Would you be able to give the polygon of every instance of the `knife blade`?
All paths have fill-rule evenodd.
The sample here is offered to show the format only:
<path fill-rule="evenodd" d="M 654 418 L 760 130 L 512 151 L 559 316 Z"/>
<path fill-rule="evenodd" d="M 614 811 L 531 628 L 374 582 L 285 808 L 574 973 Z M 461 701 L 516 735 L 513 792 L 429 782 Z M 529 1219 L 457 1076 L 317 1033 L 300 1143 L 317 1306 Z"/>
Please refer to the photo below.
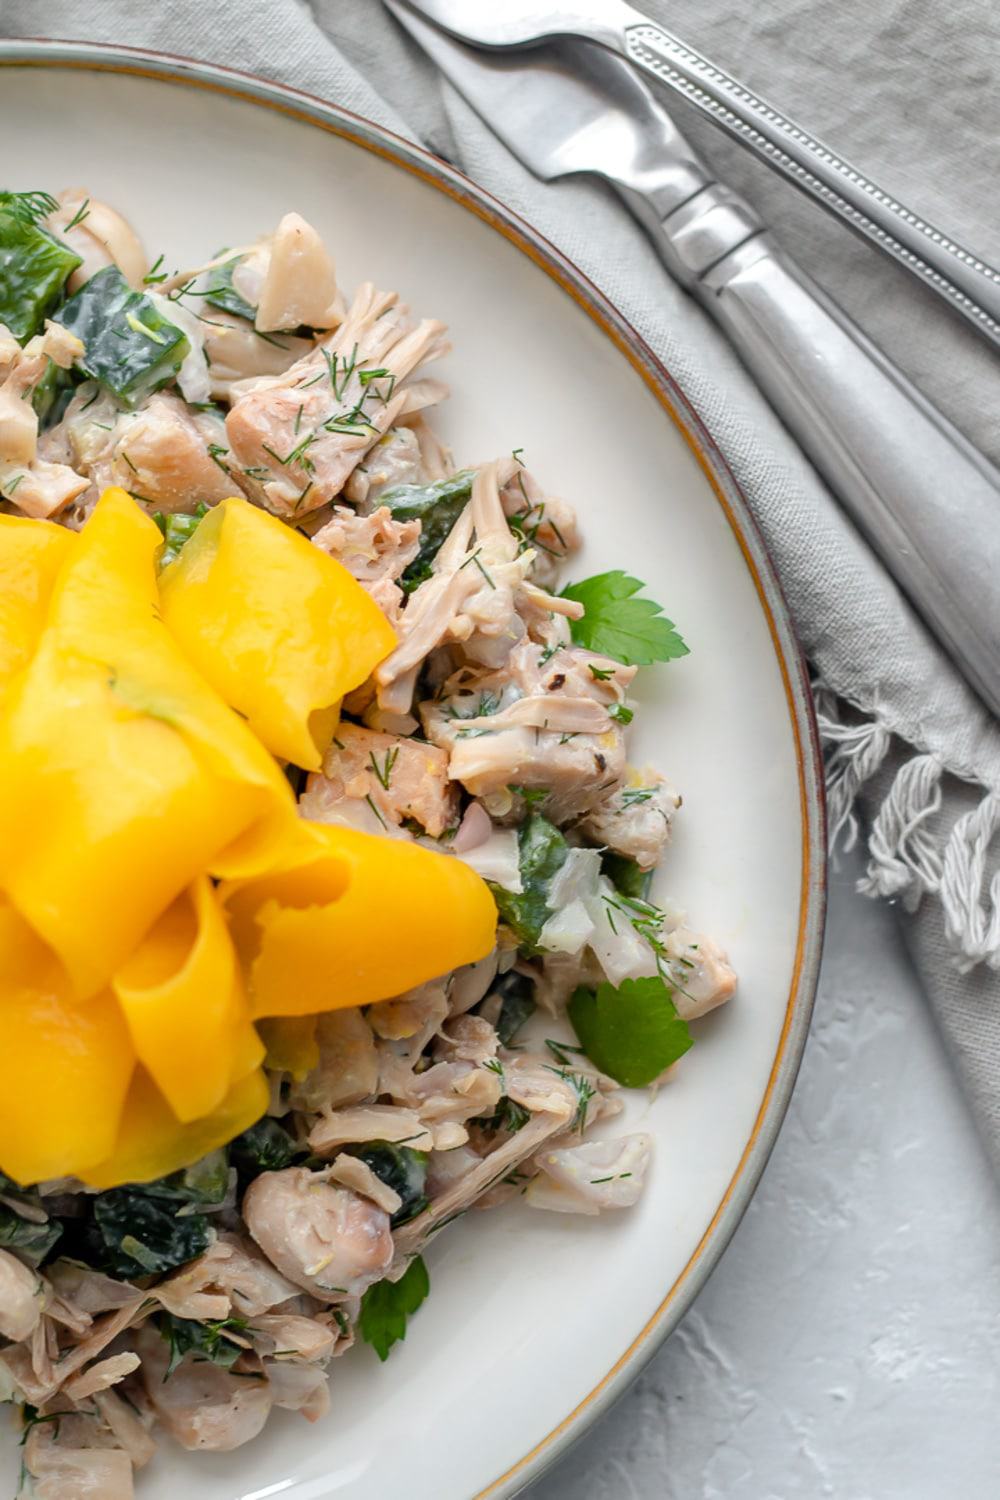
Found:
<path fill-rule="evenodd" d="M 612 182 L 645 228 L 670 272 L 691 291 L 722 327 L 766 396 L 958 666 L 995 715 L 1000 713 L 1000 473 L 778 246 L 749 205 L 714 179 L 628 64 L 584 42 L 511 54 L 470 49 L 416 15 L 399 0 L 382 1 L 513 154 L 544 180 L 589 170 Z"/>
<path fill-rule="evenodd" d="M 995 345 L 1000 346 L 1000 273 L 904 204 L 770 103 L 625 0 L 426 0 L 406 0 L 410 7 L 458 40 L 485 49 L 531 48 L 567 39 L 587 39 L 682 98 L 793 185 L 920 280 Z"/>
<path fill-rule="evenodd" d="M 619 66 L 594 44 L 579 42 L 534 53 L 529 62 L 523 53 L 481 52 L 452 39 L 408 7 L 386 0 L 387 7 L 496 135 L 543 181 L 578 172 L 596 172 L 619 186 L 650 194 L 664 212 L 679 206 L 710 181 L 710 176 L 664 109 L 629 68 Z M 669 182 L 664 183 L 664 161 L 675 168 Z"/>

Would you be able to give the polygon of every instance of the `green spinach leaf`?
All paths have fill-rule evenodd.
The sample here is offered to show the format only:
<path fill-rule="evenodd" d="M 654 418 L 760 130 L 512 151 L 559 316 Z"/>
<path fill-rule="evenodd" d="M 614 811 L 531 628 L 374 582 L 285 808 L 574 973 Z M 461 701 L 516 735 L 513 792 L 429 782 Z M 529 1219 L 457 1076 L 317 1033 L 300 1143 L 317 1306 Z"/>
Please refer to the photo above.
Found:
<path fill-rule="evenodd" d="M 396 521 L 421 520 L 421 530 L 418 553 L 402 575 L 403 588 L 410 592 L 431 575 L 431 563 L 470 498 L 475 471 L 467 468 L 443 479 L 426 485 L 405 484 L 387 488 L 378 496 L 378 504 L 387 506 Z"/>
<path fill-rule="evenodd" d="M 198 1213 L 179 1216 L 179 1208 L 166 1199 L 150 1196 L 142 1189 L 116 1188 L 96 1196 L 93 1201 L 93 1219 L 103 1260 L 112 1274 L 133 1278 L 165 1272 L 183 1264 L 204 1252 L 212 1241 L 212 1232 L 206 1217 Z"/>
<path fill-rule="evenodd" d="M 391 1227 L 395 1228 L 407 1222 L 425 1209 L 428 1203 L 425 1191 L 428 1159 L 426 1152 L 388 1142 L 372 1142 L 348 1148 L 350 1153 L 367 1164 L 374 1174 L 384 1183 L 398 1193 L 403 1202 L 391 1219 Z"/>
<path fill-rule="evenodd" d="M 224 311 L 247 320 L 252 324 L 255 320 L 257 309 L 246 300 L 236 289 L 233 284 L 233 273 L 243 257 L 235 256 L 207 273 L 209 285 L 203 294 L 204 301 Z"/>
<path fill-rule="evenodd" d="M 513 893 L 495 884 L 490 885 L 500 916 L 515 933 L 523 950 L 532 955 L 539 953 L 538 940 L 545 923 L 553 913 L 548 897 L 552 881 L 568 856 L 569 847 L 561 832 L 540 813 L 532 813 L 519 829 L 519 864 L 522 886 L 521 893 Z"/>
<path fill-rule="evenodd" d="M 45 317 L 51 314 L 63 292 L 67 278 L 81 263 L 81 258 L 46 230 L 12 208 L 9 197 L 22 195 L 0 195 L 9 201 L 0 203 L 0 320 L 22 344 L 42 327 Z"/>
<path fill-rule="evenodd" d="M 78 365 L 127 407 L 134 408 L 152 392 L 172 380 L 189 351 L 189 342 L 182 330 L 168 320 L 148 295 L 132 290 L 116 266 L 107 266 L 93 276 L 60 310 L 55 319 L 82 340 L 85 349 Z"/>
<path fill-rule="evenodd" d="M 233 1140 L 230 1145 L 230 1158 L 238 1170 L 242 1180 L 248 1181 L 266 1171 L 279 1171 L 287 1167 L 302 1153 L 290 1134 L 272 1117 L 264 1117 Z"/>

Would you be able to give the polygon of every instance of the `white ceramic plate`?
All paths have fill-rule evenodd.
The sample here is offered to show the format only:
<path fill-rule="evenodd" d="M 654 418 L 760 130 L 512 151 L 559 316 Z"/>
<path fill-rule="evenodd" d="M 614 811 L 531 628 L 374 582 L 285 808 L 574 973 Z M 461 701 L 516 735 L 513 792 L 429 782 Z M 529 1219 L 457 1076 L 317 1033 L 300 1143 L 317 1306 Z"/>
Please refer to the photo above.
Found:
<path fill-rule="evenodd" d="M 74 45 L 1 43 L 3 136 L 18 143 L 7 188 L 83 186 L 120 207 L 170 267 L 258 235 L 295 207 L 316 224 L 334 250 L 344 285 L 366 278 L 399 289 L 419 312 L 448 320 L 456 349 L 442 371 L 454 389 L 439 423 L 461 463 L 521 448 L 541 480 L 579 506 L 587 543 L 576 576 L 618 566 L 636 571 L 686 635 L 690 658 L 640 674 L 634 758 L 661 766 L 684 792 L 685 806 L 658 885 L 728 948 L 741 977 L 737 1000 L 697 1028 L 697 1045 L 657 1101 L 631 1097 L 627 1119 L 656 1135 L 656 1165 L 641 1207 L 591 1221 L 513 1207 L 464 1219 L 431 1248 L 432 1296 L 384 1367 L 364 1348 L 333 1366 L 331 1416 L 315 1428 L 279 1412 L 256 1443 L 232 1455 L 185 1455 L 168 1443 L 138 1485 L 143 1500 L 319 1500 L 456 1500 L 513 1495 L 623 1389 L 695 1297 L 746 1206 L 786 1108 L 808 1023 L 822 930 L 822 788 L 807 687 L 778 586 L 733 480 L 668 375 L 609 306 L 535 234 L 460 176 L 373 126 L 302 95 L 195 63 Z M 12 1493 L 17 1440 L 2 1438 Z"/>

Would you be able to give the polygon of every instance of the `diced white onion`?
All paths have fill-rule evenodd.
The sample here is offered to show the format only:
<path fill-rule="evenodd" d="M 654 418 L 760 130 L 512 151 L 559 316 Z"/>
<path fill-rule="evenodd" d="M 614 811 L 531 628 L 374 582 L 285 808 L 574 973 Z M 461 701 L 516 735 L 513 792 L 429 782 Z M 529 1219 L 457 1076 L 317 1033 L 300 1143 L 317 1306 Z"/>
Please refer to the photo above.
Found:
<path fill-rule="evenodd" d="M 494 831 L 486 841 L 473 849 L 456 855 L 484 878 L 515 894 L 521 893 L 523 889 L 519 861 L 517 830 L 498 829 Z"/>
<path fill-rule="evenodd" d="M 584 902 L 578 898 L 553 914 L 544 925 L 539 936 L 538 945 L 544 950 L 569 954 L 578 954 L 594 934 L 594 923 Z"/>
<path fill-rule="evenodd" d="M 204 354 L 204 339 L 198 320 L 190 310 L 182 306 L 179 300 L 172 301 L 156 293 L 147 293 L 163 317 L 180 329 L 187 337 L 190 348 L 177 373 L 177 383 L 185 400 L 193 404 L 202 404 L 211 401 L 211 383 L 208 366 Z"/>
<path fill-rule="evenodd" d="M 620 899 L 607 877 L 601 877 L 597 895 L 586 902 L 588 911 L 594 923 L 594 930 L 590 945 L 609 981 L 618 986 L 623 980 L 654 975 L 657 971 L 655 954 L 649 944 L 635 929 L 626 911 L 620 910 Z"/>
<path fill-rule="evenodd" d="M 592 897 L 597 894 L 600 875 L 601 851 L 587 848 L 572 848 L 551 882 L 549 888 L 548 905 L 555 910 L 568 905 L 578 899 Z"/>

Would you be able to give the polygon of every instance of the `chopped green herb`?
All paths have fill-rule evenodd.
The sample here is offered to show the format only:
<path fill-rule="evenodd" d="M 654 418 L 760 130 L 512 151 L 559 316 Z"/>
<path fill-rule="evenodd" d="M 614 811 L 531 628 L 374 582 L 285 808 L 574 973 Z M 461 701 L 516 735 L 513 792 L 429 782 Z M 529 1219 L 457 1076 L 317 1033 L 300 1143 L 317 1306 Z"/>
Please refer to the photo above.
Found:
<path fill-rule="evenodd" d="M 90 199 L 86 197 L 72 218 L 66 225 L 63 231 L 65 233 L 83 223 L 89 216 Z"/>
<path fill-rule="evenodd" d="M 223 472 L 228 476 L 231 472 L 224 459 L 230 452 L 229 448 L 221 444 L 213 442 L 208 444 L 207 450 L 210 457 Z"/>
<path fill-rule="evenodd" d="M 366 795 L 364 799 L 366 801 L 375 817 L 384 829 L 388 828 L 385 821 L 370 793 Z"/>
<path fill-rule="evenodd" d="M 609 717 L 624 726 L 630 724 L 634 717 L 634 712 L 623 703 L 617 703 L 608 709 Z"/>
<path fill-rule="evenodd" d="M 557 1063 L 564 1067 L 572 1067 L 572 1062 L 569 1054 L 584 1055 L 584 1049 L 567 1043 L 546 1038 L 545 1045 L 555 1059 Z"/>
<path fill-rule="evenodd" d="M 392 772 L 400 751 L 398 746 L 387 750 L 381 767 L 373 751 L 368 754 L 372 770 L 383 789 L 389 790 Z"/>
<path fill-rule="evenodd" d="M 662 607 L 651 599 L 636 597 L 645 585 L 618 569 L 583 580 L 564 589 L 563 596 L 583 604 L 586 612 L 581 619 L 570 622 L 572 638 L 576 644 L 629 665 L 643 665 L 658 661 L 668 661 L 688 654 L 688 648 L 669 620 L 662 615 Z"/>
<path fill-rule="evenodd" d="M 223 1320 L 202 1322 L 180 1318 L 164 1311 L 154 1319 L 160 1333 L 170 1346 L 170 1356 L 163 1382 L 168 1379 L 189 1351 L 194 1353 L 195 1359 L 213 1363 L 229 1370 L 244 1351 L 244 1346 L 231 1341 L 229 1333 L 243 1334 L 248 1325 L 245 1319 L 231 1316 Z"/>
<path fill-rule="evenodd" d="M 640 1087 L 649 1084 L 691 1047 L 692 1041 L 689 1028 L 676 1011 L 669 988 L 660 977 L 624 980 L 618 988 L 603 982 L 596 991 L 583 987 L 577 988 L 569 1003 L 568 1014 L 587 1055 L 598 1068 L 626 1087 Z"/>
<path fill-rule="evenodd" d="M 506 517 L 511 534 L 518 540 L 518 555 L 532 547 L 554 558 L 562 558 L 567 550 L 565 542 L 554 523 L 549 519 L 547 523 L 550 529 L 558 538 L 562 546 L 561 552 L 541 541 L 539 533 L 546 520 L 546 506 L 544 501 L 531 505 L 528 499 L 523 480 L 522 474 L 518 472 L 517 479 L 525 501 L 525 508 Z"/>
<path fill-rule="evenodd" d="M 160 269 L 164 262 L 164 255 L 161 253 L 151 267 L 149 272 L 142 279 L 143 285 L 158 285 L 167 279 L 167 272 Z"/>
<path fill-rule="evenodd" d="M 192 513 L 177 512 L 168 514 L 156 511 L 152 517 L 164 535 L 165 543 L 158 562 L 162 570 L 177 559 L 183 547 L 194 534 L 202 518 L 208 513 L 209 507 L 201 502 Z"/>
<path fill-rule="evenodd" d="M 363 1295 L 357 1327 L 361 1338 L 373 1347 L 380 1360 L 384 1361 L 395 1344 L 405 1338 L 408 1318 L 417 1311 L 427 1297 L 430 1287 L 429 1275 L 422 1257 L 418 1256 L 411 1263 L 402 1278 L 398 1282 L 381 1281 L 370 1287 Z"/>
<path fill-rule="evenodd" d="M 461 564 L 460 571 L 473 562 L 482 575 L 491 589 L 495 590 L 496 586 L 490 574 L 479 560 L 480 546 Z"/>
<path fill-rule="evenodd" d="M 620 802 L 625 809 L 645 802 L 652 799 L 654 788 L 646 786 L 637 786 L 624 789 L 620 794 Z"/>
<path fill-rule="evenodd" d="M 588 663 L 589 670 L 595 680 L 600 681 L 607 681 L 615 675 L 613 669 L 602 669 L 597 667 L 592 663 Z"/>
<path fill-rule="evenodd" d="M 35 224 L 58 210 L 59 204 L 57 199 L 45 191 L 37 190 L 14 192 L 0 190 L 0 211 L 9 214 L 24 223 Z"/>
<path fill-rule="evenodd" d="M 507 790 L 523 799 L 526 805 L 530 806 L 545 801 L 550 791 L 546 788 L 530 788 L 514 785 L 508 785 Z"/>
<path fill-rule="evenodd" d="M 504 1130 L 512 1134 L 516 1133 L 528 1123 L 531 1117 L 529 1110 L 505 1094 L 498 1102 L 494 1114 L 490 1116 L 477 1118 L 473 1123 L 478 1124 L 485 1132 L 493 1133 Z"/>
<path fill-rule="evenodd" d="M 597 1089 L 592 1079 L 584 1074 L 574 1072 L 564 1067 L 545 1066 L 573 1088 L 577 1099 L 577 1108 L 570 1128 L 582 1132 L 586 1128 L 589 1103 L 597 1095 Z"/>

